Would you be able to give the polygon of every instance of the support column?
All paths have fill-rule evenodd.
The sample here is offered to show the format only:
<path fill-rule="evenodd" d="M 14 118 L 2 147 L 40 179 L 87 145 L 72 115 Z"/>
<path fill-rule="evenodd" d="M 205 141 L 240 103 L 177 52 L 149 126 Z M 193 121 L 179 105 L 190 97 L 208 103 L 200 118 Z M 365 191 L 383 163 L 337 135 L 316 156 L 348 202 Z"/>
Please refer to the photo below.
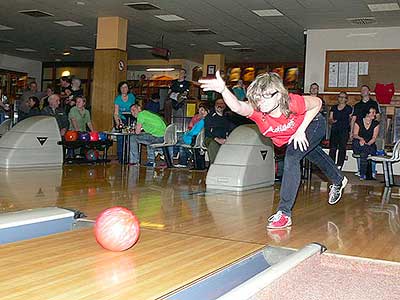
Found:
<path fill-rule="evenodd" d="M 114 101 L 117 94 L 117 88 L 120 81 L 126 80 L 127 76 L 127 36 L 128 20 L 118 17 L 98 17 L 97 42 L 94 58 L 94 72 L 92 96 L 91 102 L 92 106 L 92 119 L 96 130 L 101 131 L 106 131 L 111 130 L 113 123 Z"/>
<path fill-rule="evenodd" d="M 225 65 L 225 58 L 223 54 L 206 54 L 204 55 L 203 64 L 203 77 L 207 77 L 214 76 L 216 71 L 219 70 L 224 71 Z M 211 73 L 215 72 L 214 73 L 214 74 Z"/>

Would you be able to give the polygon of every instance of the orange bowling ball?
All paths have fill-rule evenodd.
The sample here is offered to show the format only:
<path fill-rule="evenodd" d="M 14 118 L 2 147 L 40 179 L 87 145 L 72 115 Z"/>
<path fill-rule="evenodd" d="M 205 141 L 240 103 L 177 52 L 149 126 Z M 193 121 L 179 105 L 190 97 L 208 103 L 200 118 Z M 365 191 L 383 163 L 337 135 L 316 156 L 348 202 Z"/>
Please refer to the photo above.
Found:
<path fill-rule="evenodd" d="M 132 247 L 137 242 L 140 233 L 139 220 L 129 209 L 119 206 L 109 208 L 100 213 L 95 222 L 94 229 L 96 240 L 102 247 L 108 250 L 117 252 L 124 251 Z"/>
<path fill-rule="evenodd" d="M 64 137 L 66 141 L 77 141 L 79 135 L 77 131 L 69 130 L 65 133 Z"/>

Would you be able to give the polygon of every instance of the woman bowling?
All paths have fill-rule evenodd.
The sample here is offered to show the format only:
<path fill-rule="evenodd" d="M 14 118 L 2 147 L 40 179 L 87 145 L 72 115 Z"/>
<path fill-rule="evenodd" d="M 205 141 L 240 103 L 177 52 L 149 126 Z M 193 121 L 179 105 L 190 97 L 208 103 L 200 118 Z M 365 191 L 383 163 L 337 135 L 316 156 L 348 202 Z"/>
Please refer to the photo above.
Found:
<path fill-rule="evenodd" d="M 267 229 L 285 228 L 292 225 L 291 214 L 301 179 L 300 162 L 304 157 L 318 166 L 321 170 L 333 183 L 330 187 L 328 203 L 334 205 L 340 200 L 344 188 L 348 181 L 337 168 L 332 160 L 322 149 L 319 145 L 325 134 L 326 121 L 320 113 L 321 99 L 313 96 L 302 96 L 288 93 L 284 86 L 280 77 L 274 73 L 267 73 L 259 75 L 248 88 L 247 93 L 248 102 L 239 101 L 229 90 L 226 86 L 218 71 L 215 79 L 206 79 L 200 80 L 201 86 L 205 91 L 214 91 L 221 93 L 226 103 L 233 111 L 254 121 L 258 126 L 261 133 L 270 138 L 276 146 L 281 147 L 287 144 L 287 149 L 285 154 L 284 167 L 278 211 L 268 219 Z"/>

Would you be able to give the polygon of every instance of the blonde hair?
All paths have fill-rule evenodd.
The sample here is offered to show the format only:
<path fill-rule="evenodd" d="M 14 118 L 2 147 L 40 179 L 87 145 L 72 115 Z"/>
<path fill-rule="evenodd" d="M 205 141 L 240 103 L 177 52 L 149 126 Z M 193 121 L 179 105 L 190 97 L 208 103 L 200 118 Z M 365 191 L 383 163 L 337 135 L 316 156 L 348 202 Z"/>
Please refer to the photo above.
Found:
<path fill-rule="evenodd" d="M 283 114 L 287 117 L 292 113 L 289 108 L 289 103 L 290 99 L 287 91 L 283 84 L 282 80 L 278 74 L 271 72 L 258 75 L 254 81 L 250 85 L 247 90 L 247 97 L 250 103 L 255 110 L 259 111 L 258 103 L 266 93 L 266 91 L 278 91 L 281 96 L 279 102 L 279 106 Z"/>

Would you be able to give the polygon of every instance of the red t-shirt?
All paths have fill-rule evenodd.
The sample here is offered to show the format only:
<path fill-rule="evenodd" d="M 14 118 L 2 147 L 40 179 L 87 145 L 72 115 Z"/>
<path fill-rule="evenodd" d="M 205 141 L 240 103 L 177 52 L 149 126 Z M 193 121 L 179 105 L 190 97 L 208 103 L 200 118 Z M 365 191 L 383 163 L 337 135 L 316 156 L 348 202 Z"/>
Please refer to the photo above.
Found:
<path fill-rule="evenodd" d="M 289 108 L 292 113 L 287 117 L 283 114 L 277 118 L 272 117 L 269 115 L 258 111 L 254 111 L 248 118 L 256 122 L 261 133 L 265 136 L 271 138 L 273 142 L 276 146 L 280 147 L 288 143 L 291 136 L 296 132 L 298 128 L 301 124 L 303 122 L 306 110 L 304 97 L 300 95 L 294 94 L 289 94 L 290 100 L 289 104 Z"/>

